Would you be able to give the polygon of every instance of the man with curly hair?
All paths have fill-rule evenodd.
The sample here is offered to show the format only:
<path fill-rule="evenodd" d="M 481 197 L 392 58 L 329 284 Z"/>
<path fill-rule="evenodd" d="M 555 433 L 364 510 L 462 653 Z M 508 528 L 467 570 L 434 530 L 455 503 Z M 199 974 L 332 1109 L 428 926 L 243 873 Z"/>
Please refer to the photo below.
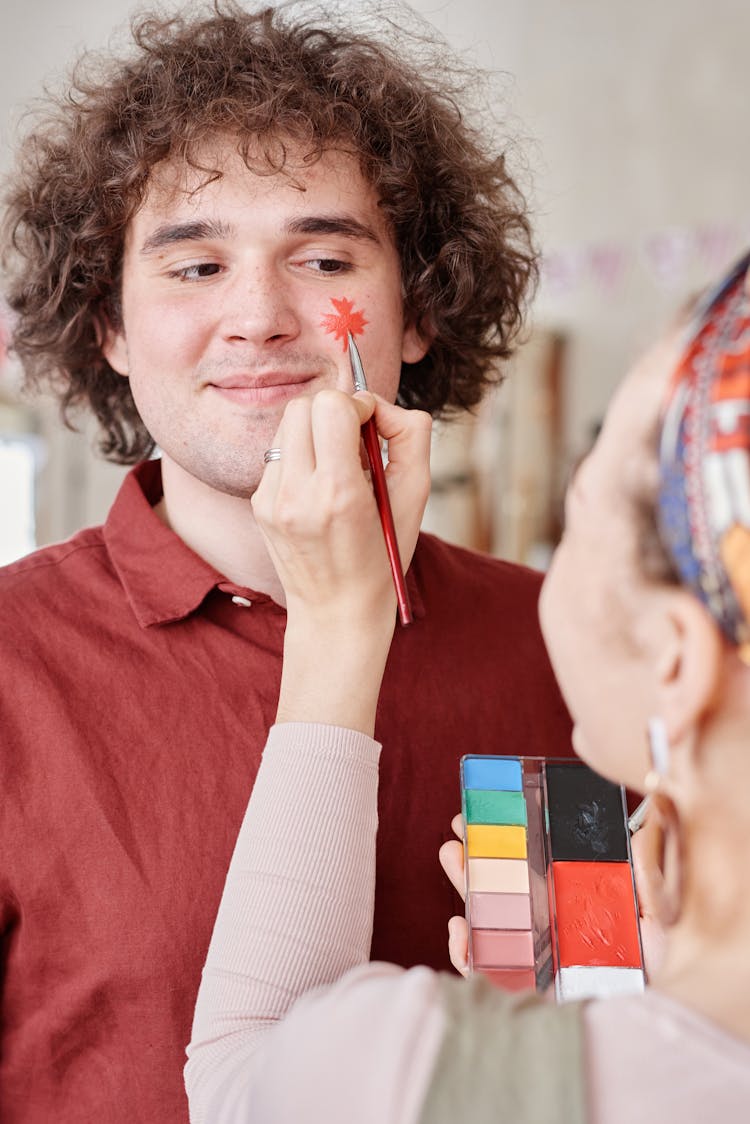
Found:
<path fill-rule="evenodd" d="M 328 387 L 351 388 L 344 332 L 355 332 L 373 391 L 435 415 L 476 404 L 513 348 L 536 265 L 523 201 L 505 164 L 462 114 L 446 60 L 405 60 L 402 39 L 356 31 L 331 15 L 316 18 L 285 6 L 249 12 L 224 2 L 207 13 L 136 19 L 132 52 L 77 71 L 70 91 L 40 116 L 23 144 L 6 196 L 4 276 L 15 321 L 13 344 L 30 387 L 51 381 L 66 417 L 88 408 L 100 423 L 104 456 L 133 465 L 105 523 L 25 558 L 0 572 L 0 748 L 4 782 L 0 842 L 0 911 L 4 956 L 0 1115 L 5 1123 L 54 1121 L 169 1122 L 187 1119 L 181 1074 L 197 985 L 234 839 L 276 708 L 286 619 L 279 583 L 248 504 L 286 402 Z M 374 958 L 447 967 L 444 932 L 453 894 L 438 874 L 436 854 L 457 803 L 457 761 L 463 752 L 566 753 L 570 730 L 537 632 L 537 576 L 422 535 L 407 576 L 416 623 L 396 633 L 381 695 L 378 736 L 388 747 L 382 770 Z"/>

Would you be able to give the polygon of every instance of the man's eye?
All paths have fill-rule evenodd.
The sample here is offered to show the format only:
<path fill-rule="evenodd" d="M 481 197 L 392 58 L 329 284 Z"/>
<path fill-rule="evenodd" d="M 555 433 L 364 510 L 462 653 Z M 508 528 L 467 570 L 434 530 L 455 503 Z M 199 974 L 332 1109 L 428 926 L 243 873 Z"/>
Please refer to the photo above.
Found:
<path fill-rule="evenodd" d="M 345 272 L 351 269 L 351 264 L 335 259 L 320 258 L 308 260 L 308 265 L 318 272 L 330 274 Z"/>
<path fill-rule="evenodd" d="M 179 269 L 170 272 L 169 276 L 182 280 L 189 281 L 197 280 L 215 275 L 222 267 L 216 263 L 207 262 L 193 265 Z"/>

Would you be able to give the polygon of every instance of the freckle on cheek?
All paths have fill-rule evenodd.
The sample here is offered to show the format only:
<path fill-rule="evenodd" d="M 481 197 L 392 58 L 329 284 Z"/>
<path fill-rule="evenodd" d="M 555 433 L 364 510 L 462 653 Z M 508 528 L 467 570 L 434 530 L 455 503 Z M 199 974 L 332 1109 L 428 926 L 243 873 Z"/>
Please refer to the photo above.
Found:
<path fill-rule="evenodd" d="M 362 334 L 368 322 L 365 318 L 363 311 L 354 309 L 354 303 L 346 298 L 337 299 L 332 297 L 331 302 L 337 312 L 325 314 L 321 321 L 321 325 L 327 333 L 333 334 L 336 339 L 342 341 L 344 353 L 347 349 L 347 335 L 350 331 L 353 336 Z"/>

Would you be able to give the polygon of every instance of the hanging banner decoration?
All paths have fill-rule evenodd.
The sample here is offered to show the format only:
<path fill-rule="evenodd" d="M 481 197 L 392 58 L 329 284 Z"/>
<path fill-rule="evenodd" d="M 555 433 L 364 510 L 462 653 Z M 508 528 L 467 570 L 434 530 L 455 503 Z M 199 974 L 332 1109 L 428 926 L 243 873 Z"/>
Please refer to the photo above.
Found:
<path fill-rule="evenodd" d="M 725 269 L 742 248 L 743 242 L 741 232 L 736 226 L 726 225 L 716 225 L 698 229 L 695 233 L 695 243 L 698 257 L 711 275 L 717 275 Z"/>
<path fill-rule="evenodd" d="M 606 295 L 612 295 L 620 288 L 627 260 L 627 255 L 624 247 L 615 244 L 592 246 L 587 255 L 588 267 L 595 285 Z"/>
<path fill-rule="evenodd" d="M 678 228 L 673 228 L 648 237 L 643 246 L 643 251 L 653 279 L 661 286 L 670 290 L 677 290 L 682 286 L 683 280 L 687 274 L 693 249 L 694 240 L 688 231 Z"/>
<path fill-rule="evenodd" d="M 565 295 L 578 288 L 585 270 L 584 255 L 579 249 L 563 249 L 543 256 L 541 268 L 542 285 L 553 294 Z"/>
<path fill-rule="evenodd" d="M 573 297 L 581 289 L 586 288 L 607 299 L 621 293 L 632 280 L 632 270 L 639 269 L 649 283 L 660 289 L 677 292 L 699 287 L 723 270 L 750 245 L 750 225 L 712 222 L 695 228 L 672 227 L 637 238 L 625 243 L 603 242 L 556 248 L 543 256 L 541 267 L 542 291 L 551 298 Z"/>

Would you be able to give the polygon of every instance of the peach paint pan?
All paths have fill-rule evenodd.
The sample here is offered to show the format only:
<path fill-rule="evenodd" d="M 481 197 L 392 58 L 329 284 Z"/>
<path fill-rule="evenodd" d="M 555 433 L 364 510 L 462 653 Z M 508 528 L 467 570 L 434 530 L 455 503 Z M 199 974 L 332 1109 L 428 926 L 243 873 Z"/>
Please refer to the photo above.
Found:
<path fill-rule="evenodd" d="M 484 973 L 495 984 L 508 990 L 546 990 L 553 985 L 557 1000 L 642 992 L 645 981 L 624 789 L 600 777 L 581 762 L 540 758 L 468 755 L 461 759 L 461 787 L 467 891 L 466 898 L 470 970 Z"/>

